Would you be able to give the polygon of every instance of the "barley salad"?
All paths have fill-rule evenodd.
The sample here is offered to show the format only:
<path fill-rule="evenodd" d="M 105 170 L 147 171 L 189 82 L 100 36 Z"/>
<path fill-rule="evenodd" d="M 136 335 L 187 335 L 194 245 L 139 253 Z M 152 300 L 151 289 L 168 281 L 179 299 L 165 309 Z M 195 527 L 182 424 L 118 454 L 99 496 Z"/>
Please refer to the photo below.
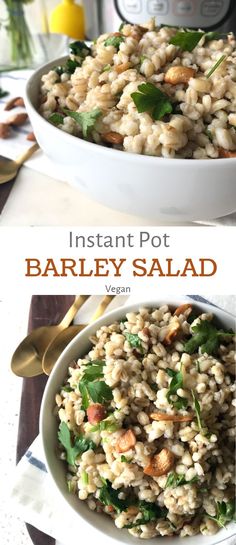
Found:
<path fill-rule="evenodd" d="M 71 55 L 63 66 L 57 66 L 42 77 L 40 93 L 40 112 L 48 120 L 62 130 L 77 137 L 86 139 L 92 142 L 133 153 L 168 158 L 186 158 L 203 159 L 236 156 L 236 43 L 234 35 L 155 26 L 155 21 L 151 20 L 147 25 L 142 26 L 127 24 L 122 24 L 118 32 L 101 35 L 91 47 L 82 42 L 74 42 L 71 46 Z"/>
<path fill-rule="evenodd" d="M 211 313 L 200 314 L 187 302 L 174 310 L 166 305 L 156 308 L 142 308 L 137 312 L 128 312 L 121 321 L 100 327 L 90 339 L 92 348 L 83 358 L 71 363 L 66 380 L 56 395 L 55 413 L 58 419 L 58 456 L 66 462 L 68 490 L 86 503 L 91 510 L 108 515 L 119 529 L 124 528 L 135 537 L 147 539 L 157 536 L 173 536 L 212 535 L 235 518 L 235 388 L 235 337 L 233 332 L 221 329 Z"/>

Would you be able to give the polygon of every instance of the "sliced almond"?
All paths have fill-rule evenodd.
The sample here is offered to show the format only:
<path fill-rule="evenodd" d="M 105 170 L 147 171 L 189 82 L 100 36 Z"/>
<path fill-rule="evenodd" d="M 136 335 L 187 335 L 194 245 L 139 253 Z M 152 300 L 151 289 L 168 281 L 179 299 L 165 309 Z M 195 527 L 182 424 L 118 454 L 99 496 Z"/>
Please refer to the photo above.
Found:
<path fill-rule="evenodd" d="M 188 316 L 192 311 L 192 305 L 190 304 L 183 304 L 176 308 L 176 309 L 174 313 L 174 316 L 179 316 L 189 310 L 190 312 L 189 311 Z"/>
<path fill-rule="evenodd" d="M 151 415 L 150 413 L 150 418 L 156 421 L 163 421 L 182 422 L 188 422 L 193 420 L 194 416 L 195 415 L 185 415 L 187 416 L 181 415 L 175 415 L 160 413 L 152 413 Z"/>
<path fill-rule="evenodd" d="M 124 136 L 119 133 L 112 131 L 109 132 L 102 135 L 102 140 L 105 142 L 115 145 L 122 144 L 124 139 Z"/>
<path fill-rule="evenodd" d="M 10 99 L 6 104 L 4 108 L 5 111 L 9 111 L 18 106 L 24 106 L 24 102 L 22 97 L 17 97 Z"/>
<path fill-rule="evenodd" d="M 123 453 L 134 447 L 136 443 L 136 437 L 133 431 L 129 429 L 124 433 L 121 435 L 116 444 L 116 451 L 120 453 Z"/>
<path fill-rule="evenodd" d="M 169 68 L 165 75 L 165 79 L 164 77 L 165 82 L 174 85 L 181 83 L 188 83 L 188 82 L 191 78 L 195 76 L 196 72 L 193 68 L 182 66 L 171 66 L 173 67 Z"/>
<path fill-rule="evenodd" d="M 125 62 L 127 63 L 123 63 L 115 66 L 115 70 L 118 74 L 122 73 L 130 68 L 133 65 L 129 62 Z"/>
<path fill-rule="evenodd" d="M 172 468 L 174 464 L 174 455 L 169 449 L 165 448 L 160 451 L 160 453 L 151 458 L 148 465 L 144 468 L 144 472 L 146 475 L 153 476 L 159 476 L 167 474 Z"/>
<path fill-rule="evenodd" d="M 138 41 L 140 41 L 143 36 L 148 30 L 148 29 L 139 25 L 134 25 L 131 32 L 130 36 L 134 39 Z"/>
<path fill-rule="evenodd" d="M 36 142 L 36 138 L 34 133 L 33 132 L 29 132 L 31 133 L 28 133 L 26 138 L 29 142 L 30 141 Z"/>
<path fill-rule="evenodd" d="M 174 323 L 170 323 L 170 325 L 168 329 L 164 339 L 163 342 L 166 345 L 170 345 L 176 337 L 180 328 L 180 324 L 177 322 L 172 322 Z"/>
<path fill-rule="evenodd" d="M 10 135 L 10 126 L 8 124 L 4 123 L 0 123 L 0 138 L 5 139 L 9 137 Z"/>
<path fill-rule="evenodd" d="M 236 151 L 232 151 L 226 150 L 223 148 L 219 148 L 219 157 L 224 158 L 231 158 L 236 157 Z"/>
<path fill-rule="evenodd" d="M 24 124 L 27 120 L 28 118 L 28 114 L 24 113 L 20 113 L 18 114 L 13 115 L 7 120 L 7 124 L 9 125 L 20 126 Z"/>

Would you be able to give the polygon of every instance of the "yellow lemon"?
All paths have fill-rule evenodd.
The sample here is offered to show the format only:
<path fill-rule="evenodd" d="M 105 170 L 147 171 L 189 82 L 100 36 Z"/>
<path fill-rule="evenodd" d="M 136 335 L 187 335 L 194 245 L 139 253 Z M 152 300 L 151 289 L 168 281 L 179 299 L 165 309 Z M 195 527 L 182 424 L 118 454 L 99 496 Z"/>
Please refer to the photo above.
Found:
<path fill-rule="evenodd" d="M 67 35 L 71 38 L 78 39 L 84 39 L 85 35 L 85 29 L 84 10 L 82 6 L 75 4 L 74 0 L 63 0 L 52 12 L 50 16 L 49 22 L 49 26 L 50 32 L 61 33 Z"/>

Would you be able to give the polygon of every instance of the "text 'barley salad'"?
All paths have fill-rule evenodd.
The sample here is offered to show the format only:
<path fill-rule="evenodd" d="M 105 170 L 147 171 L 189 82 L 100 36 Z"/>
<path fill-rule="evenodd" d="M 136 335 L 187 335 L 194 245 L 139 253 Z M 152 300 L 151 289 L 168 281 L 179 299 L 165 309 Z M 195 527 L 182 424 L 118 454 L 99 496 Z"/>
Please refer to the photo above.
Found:
<path fill-rule="evenodd" d="M 146 26 L 122 24 L 118 32 L 100 36 L 90 48 L 84 42 L 74 42 L 71 46 L 71 55 L 63 66 L 58 66 L 42 77 L 41 86 L 41 101 L 40 112 L 49 121 L 64 131 L 80 138 L 128 152 L 167 158 L 190 158 L 199 159 L 236 157 L 236 42 L 233 33 L 224 34 L 166 27 L 155 27 L 155 23 L 152 19 Z"/>
<path fill-rule="evenodd" d="M 166 305 L 159 308 L 142 308 L 137 312 L 128 312 L 122 320 L 100 328 L 91 339 L 92 347 L 89 353 L 69 366 L 69 374 L 56 396 L 55 413 L 60 421 L 58 433 L 58 456 L 67 463 L 67 482 L 69 491 L 85 501 L 90 509 L 110 516 L 118 529 L 126 528 L 133 536 L 146 539 L 158 536 L 190 536 L 198 534 L 211 535 L 235 519 L 235 383 L 235 333 L 219 327 L 212 314 L 200 314 L 189 304 L 184 304 L 173 311 Z"/>

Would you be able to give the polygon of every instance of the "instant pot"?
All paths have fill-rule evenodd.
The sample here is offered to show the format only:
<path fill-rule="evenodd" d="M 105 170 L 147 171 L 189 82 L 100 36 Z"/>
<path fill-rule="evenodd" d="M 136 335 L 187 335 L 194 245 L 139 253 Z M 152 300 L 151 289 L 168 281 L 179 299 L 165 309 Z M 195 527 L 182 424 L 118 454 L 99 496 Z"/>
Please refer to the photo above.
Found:
<path fill-rule="evenodd" d="M 84 0 L 84 3 L 89 24 L 89 33 L 92 34 L 89 38 L 93 38 L 100 33 L 106 32 L 117 31 L 121 22 L 124 21 L 141 24 L 155 16 L 157 24 L 164 24 L 176 26 L 182 26 L 190 28 L 200 28 L 206 30 L 220 29 L 225 32 L 230 31 L 236 31 L 236 0 Z"/>

